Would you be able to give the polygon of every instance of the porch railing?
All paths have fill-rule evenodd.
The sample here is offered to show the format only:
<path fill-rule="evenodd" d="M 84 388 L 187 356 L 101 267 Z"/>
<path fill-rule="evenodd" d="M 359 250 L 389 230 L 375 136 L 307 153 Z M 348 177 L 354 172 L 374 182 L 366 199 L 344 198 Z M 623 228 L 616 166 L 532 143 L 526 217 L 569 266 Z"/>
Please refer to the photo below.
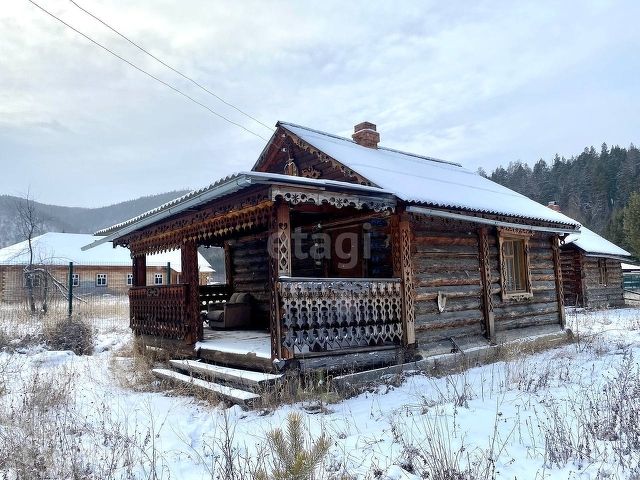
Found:
<path fill-rule="evenodd" d="M 129 290 L 130 310 L 130 325 L 134 333 L 158 336 L 176 339 L 183 339 L 187 337 L 192 327 L 189 323 L 187 305 L 189 284 L 175 284 L 174 285 L 133 287 Z"/>
<path fill-rule="evenodd" d="M 401 279 L 326 279 L 283 277 L 279 279 L 278 288 L 280 299 L 281 338 L 282 346 L 295 356 L 301 356 L 315 352 L 345 351 L 367 347 L 376 347 L 401 344 L 403 335 L 402 326 L 402 292 Z"/>

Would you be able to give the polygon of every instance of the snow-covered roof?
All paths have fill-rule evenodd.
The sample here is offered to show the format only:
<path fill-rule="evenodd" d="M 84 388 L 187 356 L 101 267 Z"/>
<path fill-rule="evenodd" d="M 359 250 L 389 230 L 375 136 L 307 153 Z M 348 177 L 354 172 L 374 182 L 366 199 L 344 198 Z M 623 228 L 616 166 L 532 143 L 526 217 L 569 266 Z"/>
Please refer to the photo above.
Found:
<path fill-rule="evenodd" d="M 640 265 L 625 263 L 624 262 L 620 264 L 623 271 L 632 271 L 630 272 L 639 271 L 640 273 Z"/>
<path fill-rule="evenodd" d="M 580 234 L 570 234 L 565 240 L 565 245 L 572 244 L 579 248 L 588 254 L 592 255 L 622 257 L 631 256 L 630 253 L 611 242 L 587 228 L 582 226 Z"/>
<path fill-rule="evenodd" d="M 34 249 L 34 262 L 41 262 L 52 265 L 61 265 L 73 262 L 78 265 L 131 265 L 130 251 L 126 248 L 118 247 L 114 248 L 106 243 L 86 251 L 81 250 L 81 247 L 95 240 L 95 236 L 88 234 L 82 234 L 49 232 L 31 239 Z M 0 264 L 27 264 L 29 260 L 28 242 L 26 240 L 0 249 Z M 147 255 L 147 266 L 163 266 L 170 262 L 172 270 L 181 271 L 181 254 L 179 250 L 151 255 Z M 202 255 L 198 254 L 198 260 L 200 271 L 205 272 L 212 272 L 213 270 L 210 265 Z"/>
<path fill-rule="evenodd" d="M 578 227 L 579 223 L 568 217 L 475 173 L 458 164 L 382 147 L 370 148 L 359 145 L 350 139 L 318 131 L 290 123 L 279 122 L 278 125 L 380 187 L 391 192 L 404 201 L 430 205 L 441 208 L 460 209 L 565 224 Z"/>
<path fill-rule="evenodd" d="M 159 221 L 171 215 L 203 204 L 226 195 L 233 193 L 253 185 L 266 184 L 278 184 L 321 187 L 328 188 L 344 189 L 366 194 L 385 195 L 392 198 L 393 194 L 381 188 L 323 179 L 315 179 L 272 173 L 251 171 L 253 172 L 242 172 L 227 176 L 206 187 L 196 190 L 128 220 L 96 232 L 97 236 L 107 236 L 101 239 L 93 238 L 92 245 L 85 245 L 85 249 L 93 248 L 97 245 L 113 239 L 142 227 Z"/>

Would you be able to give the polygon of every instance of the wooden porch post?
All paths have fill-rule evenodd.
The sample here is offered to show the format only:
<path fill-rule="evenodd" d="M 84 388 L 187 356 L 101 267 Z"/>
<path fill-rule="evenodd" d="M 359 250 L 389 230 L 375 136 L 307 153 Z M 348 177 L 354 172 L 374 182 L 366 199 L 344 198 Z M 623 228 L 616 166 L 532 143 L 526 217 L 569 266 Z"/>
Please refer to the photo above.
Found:
<path fill-rule="evenodd" d="M 554 235 L 551 240 L 552 244 L 553 257 L 556 291 L 559 314 L 559 320 L 562 328 L 565 328 L 566 324 L 564 305 L 564 298 L 562 278 L 561 263 L 559 244 L 559 239 L 558 235 Z"/>
<path fill-rule="evenodd" d="M 411 346 L 415 345 L 415 293 L 411 253 L 411 228 L 409 220 L 405 218 L 401 218 L 397 213 L 391 216 L 390 223 L 392 242 L 392 249 L 393 271 L 394 277 L 399 277 L 402 281 L 402 289 L 403 293 L 402 306 L 403 337 L 405 346 Z"/>
<path fill-rule="evenodd" d="M 133 261 L 132 272 L 133 276 L 132 281 L 132 286 L 138 287 L 142 286 L 146 286 L 146 255 L 142 254 L 133 256 Z"/>
<path fill-rule="evenodd" d="M 233 251 L 229 241 L 224 241 L 224 249 L 225 271 L 225 281 L 228 286 L 232 288 L 233 282 L 233 257 L 232 259 Z"/>
<path fill-rule="evenodd" d="M 486 336 L 492 344 L 496 344 L 495 329 L 495 317 L 492 298 L 491 300 L 491 273 L 488 238 L 488 229 L 485 227 L 478 229 L 478 243 L 480 262 L 480 270 L 482 286 L 482 305 Z"/>
<path fill-rule="evenodd" d="M 269 278 L 270 300 L 271 304 L 270 315 L 271 351 L 272 359 L 290 358 L 293 352 L 283 351 L 282 344 L 282 329 L 278 288 L 278 280 L 280 276 L 291 276 L 292 271 L 291 264 L 291 240 L 290 217 L 290 206 L 286 203 L 277 203 L 275 209 L 275 214 L 272 218 L 272 223 L 270 231 L 271 236 L 269 241 L 270 273 Z"/>
<path fill-rule="evenodd" d="M 185 339 L 187 343 L 192 344 L 202 339 L 203 331 L 203 325 L 200 319 L 199 304 L 199 280 L 197 246 L 196 242 L 192 240 L 188 240 L 182 245 L 181 250 L 182 283 L 188 284 L 186 304 L 185 308 L 186 314 L 186 322 L 188 326 L 188 330 Z"/>

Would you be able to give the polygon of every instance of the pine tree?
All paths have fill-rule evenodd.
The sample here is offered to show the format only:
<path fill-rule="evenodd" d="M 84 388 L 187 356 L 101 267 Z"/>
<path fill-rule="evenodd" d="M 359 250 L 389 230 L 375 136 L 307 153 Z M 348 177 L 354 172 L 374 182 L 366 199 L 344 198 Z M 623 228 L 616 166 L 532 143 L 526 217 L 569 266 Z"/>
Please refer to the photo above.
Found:
<path fill-rule="evenodd" d="M 640 257 L 640 192 L 636 191 L 630 197 L 628 204 L 625 208 L 624 213 L 624 231 L 626 235 L 628 243 L 636 257 Z"/>

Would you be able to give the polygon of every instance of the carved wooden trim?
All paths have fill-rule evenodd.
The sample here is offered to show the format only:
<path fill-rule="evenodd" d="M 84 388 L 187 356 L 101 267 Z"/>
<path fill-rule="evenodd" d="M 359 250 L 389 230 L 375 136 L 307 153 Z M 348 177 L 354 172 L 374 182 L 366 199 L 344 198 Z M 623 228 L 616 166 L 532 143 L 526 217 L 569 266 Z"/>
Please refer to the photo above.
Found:
<path fill-rule="evenodd" d="M 281 342 L 280 303 L 279 295 L 277 289 L 277 284 L 279 275 L 278 258 L 278 207 L 276 206 L 271 212 L 269 232 L 271 240 L 268 244 L 269 253 L 268 257 L 269 267 L 269 300 L 270 304 L 269 315 L 271 346 L 271 356 L 272 360 L 283 358 L 283 351 Z"/>
<path fill-rule="evenodd" d="M 564 297 L 562 275 L 560 252 L 559 243 L 559 237 L 556 235 L 551 238 L 553 257 L 555 278 L 556 290 L 559 313 L 559 319 L 563 329 L 566 325 L 566 321 L 564 305 Z"/>
<path fill-rule="evenodd" d="M 398 225 L 399 230 L 400 250 L 400 258 L 403 289 L 403 320 L 404 342 L 407 347 L 415 344 L 415 288 L 412 264 L 411 247 L 411 226 L 409 220 L 401 220 Z"/>
<path fill-rule="evenodd" d="M 305 204 L 321 205 L 327 204 L 336 208 L 343 208 L 352 207 L 357 209 L 368 208 L 377 212 L 381 212 L 386 210 L 393 211 L 395 207 L 395 200 L 390 198 L 387 200 L 372 196 L 340 193 L 335 192 L 312 190 L 307 190 L 299 188 L 282 186 L 273 186 L 271 189 L 271 200 L 281 200 L 292 205 Z"/>
<path fill-rule="evenodd" d="M 324 163 L 329 163 L 331 166 L 340 171 L 345 175 L 354 179 L 360 184 L 369 186 L 373 185 L 369 180 L 344 165 L 326 154 L 320 150 L 307 143 L 296 135 L 290 132 L 286 132 L 287 137 L 299 148 L 312 154 L 317 158 Z"/>
<path fill-rule="evenodd" d="M 403 340 L 402 309 L 402 282 L 398 279 L 321 279 L 281 278 L 277 285 L 282 304 L 280 317 L 282 325 L 282 346 L 298 357 L 314 352 L 346 351 L 363 347 L 383 346 L 400 344 Z"/>
<path fill-rule="evenodd" d="M 291 276 L 291 267 L 292 263 L 291 258 L 291 236 L 290 213 L 289 205 L 285 203 L 277 205 L 276 236 L 275 240 L 276 244 L 275 247 L 276 251 L 278 271 L 278 276 Z"/>
<path fill-rule="evenodd" d="M 314 179 L 318 179 L 322 176 L 321 172 L 312 166 L 302 170 L 302 177 Z"/>
<path fill-rule="evenodd" d="M 503 301 L 508 300 L 518 300 L 533 298 L 530 261 L 530 251 L 529 240 L 533 233 L 532 231 L 498 228 L 498 248 L 500 271 L 501 296 Z M 504 242 L 508 240 L 522 240 L 524 244 L 525 283 L 526 283 L 525 291 L 508 292 L 504 289 L 507 283 L 506 272 L 507 274 L 506 262 L 504 252 Z"/>
<path fill-rule="evenodd" d="M 179 214 L 174 218 L 169 218 L 164 221 L 124 236 L 115 240 L 114 244 L 130 248 L 134 255 L 155 253 L 179 248 L 185 240 L 210 241 L 216 238 L 228 236 L 233 233 L 247 230 L 262 225 L 268 225 L 269 217 L 273 203 L 270 199 L 268 188 L 249 195 L 214 202 L 210 205 L 196 212 Z"/>
<path fill-rule="evenodd" d="M 495 344 L 495 322 L 494 307 L 491 295 L 491 267 L 489 251 L 488 228 L 479 228 L 478 230 L 479 244 L 478 242 L 479 251 L 480 269 L 482 285 L 482 297 L 483 315 L 485 323 L 485 333 L 490 342 Z"/>
<path fill-rule="evenodd" d="M 186 339 L 191 329 L 187 314 L 187 304 L 189 285 L 179 284 L 165 286 L 143 286 L 133 287 L 129 289 L 130 312 L 130 327 L 137 336 L 142 334 L 182 340 Z"/>

